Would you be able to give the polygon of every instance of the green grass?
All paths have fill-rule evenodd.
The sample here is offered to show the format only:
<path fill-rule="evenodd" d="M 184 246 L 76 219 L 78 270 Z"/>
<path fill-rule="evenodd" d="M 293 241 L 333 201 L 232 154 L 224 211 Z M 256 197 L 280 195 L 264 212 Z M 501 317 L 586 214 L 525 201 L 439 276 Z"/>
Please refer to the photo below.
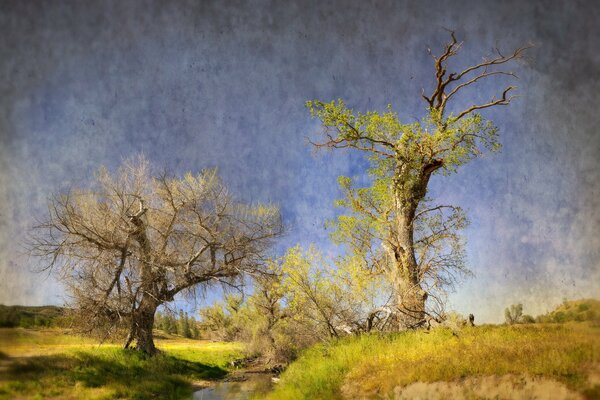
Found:
<path fill-rule="evenodd" d="M 128 399 L 190 399 L 193 381 L 222 379 L 227 373 L 227 365 L 231 360 L 241 357 L 241 348 L 239 344 L 198 341 L 179 338 L 160 339 L 155 342 L 162 353 L 154 357 L 147 357 L 133 350 L 123 350 L 114 344 L 97 345 L 93 341 L 75 336 L 62 334 L 57 330 L 38 331 L 21 329 L 1 329 L 0 334 L 0 399 L 11 399 L 15 398 L 32 399 L 52 398 L 57 399 L 111 399 L 115 398 Z"/>
<path fill-rule="evenodd" d="M 600 362 L 600 328 L 587 323 L 573 323 L 564 325 L 543 324 L 512 326 L 486 326 L 464 329 L 457 338 L 448 329 L 436 329 L 428 333 L 422 331 L 388 335 L 368 335 L 343 339 L 329 344 L 318 345 L 308 350 L 286 370 L 275 390 L 270 394 L 269 399 L 341 399 L 343 392 L 347 398 L 364 398 L 392 396 L 394 388 L 416 382 L 455 381 L 467 377 L 512 374 L 545 377 L 563 382 L 571 389 L 589 393 L 599 388 L 587 385 L 586 376 L 588 368 Z"/>

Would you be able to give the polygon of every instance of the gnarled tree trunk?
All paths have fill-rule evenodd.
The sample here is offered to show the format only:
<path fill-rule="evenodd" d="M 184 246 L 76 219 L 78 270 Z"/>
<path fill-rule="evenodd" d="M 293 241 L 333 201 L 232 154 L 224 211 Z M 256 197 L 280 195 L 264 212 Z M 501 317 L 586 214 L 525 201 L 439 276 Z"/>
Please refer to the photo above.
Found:
<path fill-rule="evenodd" d="M 418 265 L 415 254 L 414 243 L 414 227 L 415 207 L 410 207 L 399 210 L 397 220 L 397 250 L 395 255 L 396 273 L 397 306 L 399 311 L 398 321 L 401 328 L 412 328 L 420 326 L 424 322 L 425 316 L 425 306 L 427 295 L 421 285 L 419 274 Z"/>
<path fill-rule="evenodd" d="M 134 338 L 136 342 L 136 349 L 148 354 L 155 354 L 157 351 L 153 339 L 153 329 L 156 306 L 149 305 L 140 309 L 134 319 Z"/>

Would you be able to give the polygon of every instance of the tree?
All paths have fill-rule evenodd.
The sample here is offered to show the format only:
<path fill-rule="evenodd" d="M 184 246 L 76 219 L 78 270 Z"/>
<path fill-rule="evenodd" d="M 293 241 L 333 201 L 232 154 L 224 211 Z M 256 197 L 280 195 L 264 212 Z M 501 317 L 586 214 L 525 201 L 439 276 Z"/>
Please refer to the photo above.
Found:
<path fill-rule="evenodd" d="M 199 332 L 198 325 L 196 320 L 192 315 L 189 319 L 190 330 L 191 336 L 194 339 L 198 339 L 200 335 Z"/>
<path fill-rule="evenodd" d="M 178 334 L 184 337 L 189 338 L 192 336 L 189 322 L 189 318 L 187 312 L 184 313 L 180 308 L 179 312 L 178 329 Z"/>
<path fill-rule="evenodd" d="M 521 323 L 523 318 L 523 306 L 520 302 L 519 304 L 514 304 L 510 306 L 511 307 L 505 309 L 505 319 L 507 324 L 514 324 Z"/>
<path fill-rule="evenodd" d="M 201 309 L 199 313 L 200 317 L 200 329 L 210 337 L 217 340 L 228 341 L 236 340 L 241 328 L 239 313 L 243 301 L 243 297 L 239 295 L 230 293 L 225 296 L 225 302 L 216 302 L 208 307 Z M 257 274 L 258 277 L 263 274 Z"/>
<path fill-rule="evenodd" d="M 425 324 L 427 299 L 444 293 L 444 288 L 453 283 L 457 274 L 465 273 L 463 243 L 459 232 L 466 224 L 465 215 L 459 207 L 431 203 L 426 195 L 431 177 L 440 173 L 449 174 L 486 151 L 497 151 L 500 147 L 496 127 L 478 111 L 511 103 L 513 86 L 507 86 L 497 98 L 462 109 L 452 110 L 448 107 L 459 93 L 492 76 L 516 77 L 514 73 L 497 68 L 522 57 L 526 48 L 521 47 L 506 55 L 496 49 L 495 54 L 459 72 L 450 72 L 448 61 L 458 54 L 461 45 L 451 32 L 451 39 L 438 57 L 430 51 L 434 63 L 435 79 L 433 91 L 428 96 L 423 89 L 422 97 L 426 103 L 426 113 L 420 122 L 403 123 L 389 105 L 386 112 L 371 111 L 357 114 L 341 100 L 326 102 L 315 100 L 306 102 L 311 115 L 321 121 L 323 126 L 322 140 L 311 142 L 318 148 L 349 148 L 361 151 L 369 157 L 371 185 L 357 189 L 350 178 L 341 177 L 339 183 L 346 197 L 338 203 L 349 211 L 348 215 L 341 216 L 336 223 L 336 238 L 348 246 L 352 256 L 363 260 L 365 268 L 387 274 L 394 284 L 399 324 L 405 327 L 415 327 Z"/>
<path fill-rule="evenodd" d="M 31 247 L 32 254 L 49 258 L 48 268 L 53 268 L 71 291 L 75 308 L 84 316 L 81 329 L 89 332 L 102 330 L 107 334 L 125 326 L 127 334 L 124 344 L 125 349 L 134 341 L 138 350 L 151 354 L 156 352 L 152 331 L 157 306 L 172 301 L 178 293 L 194 293 L 195 288 L 221 283 L 235 284 L 243 273 L 262 269 L 264 256 L 274 239 L 282 233 L 280 214 L 276 207 L 263 205 L 250 206 L 235 201 L 227 191 L 214 170 L 204 170 L 195 176 L 189 173 L 180 179 L 163 174 L 152 176 L 148 162 L 141 158 L 123 164 L 114 176 L 105 169 L 100 170 L 92 187 L 59 194 L 51 197 L 47 219 L 33 229 Z"/>
<path fill-rule="evenodd" d="M 358 265 L 347 259 L 334 262 L 327 260 L 313 245 L 305 250 L 297 246 L 289 249 L 279 263 L 281 284 L 285 291 L 285 301 L 288 307 L 287 312 L 296 323 L 307 328 L 302 329 L 321 339 L 334 338 L 348 334 L 368 332 L 374 329 L 385 330 L 390 313 L 385 296 L 382 300 L 378 295 L 390 287 L 386 283 L 377 279 Z"/>

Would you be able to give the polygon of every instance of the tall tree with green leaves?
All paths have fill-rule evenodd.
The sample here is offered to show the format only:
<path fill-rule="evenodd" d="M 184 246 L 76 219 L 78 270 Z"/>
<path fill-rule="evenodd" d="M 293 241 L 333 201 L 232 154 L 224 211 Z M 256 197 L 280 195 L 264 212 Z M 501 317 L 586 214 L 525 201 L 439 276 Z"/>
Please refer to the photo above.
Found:
<path fill-rule="evenodd" d="M 463 241 L 459 232 L 466 224 L 465 215 L 459 207 L 432 203 L 426 196 L 430 180 L 433 175 L 454 173 L 463 165 L 487 151 L 496 152 L 500 147 L 497 127 L 478 112 L 482 110 L 511 103 L 513 86 L 505 87 L 498 98 L 494 97 L 486 103 L 477 103 L 465 108 L 452 108 L 451 103 L 458 95 L 491 77 L 500 76 L 515 78 L 515 74 L 502 68 L 523 56 L 527 47 L 521 47 L 506 55 L 496 48 L 493 55 L 484 57 L 481 62 L 458 71 L 451 71 L 449 61 L 458 54 L 461 45 L 453 33 L 440 56 L 428 51 L 433 59 L 435 76 L 433 91 L 428 96 L 423 89 L 422 96 L 427 106 L 421 121 L 407 123 L 400 120 L 399 115 L 389 106 L 385 112 L 369 111 L 365 113 L 355 112 L 341 100 L 326 102 L 315 100 L 306 102 L 312 116 L 320 120 L 324 128 L 320 139 L 312 142 L 316 147 L 333 149 L 348 148 L 362 151 L 369 159 L 370 186 L 358 188 L 350 177 L 340 177 L 339 182 L 345 196 L 337 203 L 349 212 L 339 217 L 335 223 L 334 238 L 347 245 L 350 250 L 348 258 L 363 263 L 365 267 L 379 273 L 386 273 L 393 282 L 395 289 L 393 304 L 400 327 L 416 327 L 425 323 L 427 315 L 427 299 L 437 297 L 460 273 L 467 272 L 464 262 Z"/>

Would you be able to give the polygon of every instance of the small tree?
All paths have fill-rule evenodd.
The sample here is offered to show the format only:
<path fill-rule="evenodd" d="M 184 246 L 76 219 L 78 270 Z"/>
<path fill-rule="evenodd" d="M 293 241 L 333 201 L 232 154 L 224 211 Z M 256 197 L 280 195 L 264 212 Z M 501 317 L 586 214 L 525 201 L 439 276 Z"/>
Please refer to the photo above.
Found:
<path fill-rule="evenodd" d="M 237 339 L 241 329 L 243 328 L 243 323 L 240 319 L 240 311 L 242 307 L 243 297 L 235 294 L 227 294 L 225 297 L 225 302 L 217 302 L 205 308 L 201 309 L 199 313 L 200 317 L 199 327 L 205 334 L 214 339 L 228 341 L 232 341 Z"/>
<path fill-rule="evenodd" d="M 250 206 L 237 202 L 230 196 L 214 170 L 205 170 L 195 176 L 190 173 L 179 179 L 166 174 L 152 175 L 147 161 L 125 162 L 114 176 L 101 168 L 92 187 L 62 193 L 51 198 L 47 220 L 35 227 L 32 233 L 31 252 L 49 259 L 48 268 L 53 268 L 72 293 L 73 306 L 82 315 L 80 328 L 88 332 L 102 330 L 106 334 L 113 333 L 120 327 L 126 330 L 125 349 L 135 340 L 137 349 L 150 354 L 156 353 L 152 331 L 156 307 L 173 300 L 179 292 L 192 293 L 198 285 L 209 285 L 221 282 L 234 284 L 244 272 L 261 270 L 265 252 L 282 231 L 279 212 L 275 207 L 262 205 Z"/>
<path fill-rule="evenodd" d="M 451 39 L 439 56 L 430 53 L 433 59 L 435 76 L 433 89 L 428 96 L 423 89 L 422 97 L 426 103 L 426 113 L 419 122 L 403 123 L 390 106 L 386 112 L 356 113 L 341 100 L 328 102 L 317 100 L 307 102 L 311 115 L 321 121 L 324 128 L 322 140 L 313 143 L 316 147 L 333 149 L 346 148 L 356 149 L 366 154 L 371 164 L 369 171 L 372 185 L 358 189 L 350 178 L 340 177 L 340 185 L 346 197 L 338 203 L 349 211 L 337 221 L 338 239 L 349 246 L 351 253 L 364 261 L 364 268 L 386 274 L 395 286 L 395 307 L 399 315 L 400 326 L 415 327 L 425 323 L 426 299 L 440 297 L 456 275 L 465 272 L 463 244 L 458 232 L 467 224 L 464 214 L 459 207 L 431 203 L 426 197 L 430 179 L 437 174 L 449 174 L 486 151 L 495 151 L 500 148 L 496 127 L 482 116 L 478 111 L 511 103 L 513 86 L 505 87 L 498 98 L 463 108 L 450 108 L 451 102 L 466 89 L 492 76 L 515 77 L 514 73 L 497 68 L 522 57 L 525 47 L 506 54 L 496 50 L 496 54 L 462 70 L 452 72 L 447 64 L 458 52 L 461 46 L 452 32 Z"/>
<path fill-rule="evenodd" d="M 337 263 L 326 259 L 317 249 L 312 246 L 305 250 L 297 246 L 289 249 L 280 262 L 281 285 L 285 288 L 285 299 L 291 318 L 318 338 L 333 338 L 348 334 L 354 334 L 387 329 L 391 312 L 388 304 L 389 296 L 381 296 L 381 293 L 389 292 L 389 284 L 383 280 L 379 280 L 350 259 L 340 259 Z"/>
<path fill-rule="evenodd" d="M 519 304 L 514 304 L 510 306 L 511 307 L 505 309 L 505 320 L 507 324 L 515 324 L 520 323 L 522 322 L 523 314 L 523 306 L 520 302 Z"/>

